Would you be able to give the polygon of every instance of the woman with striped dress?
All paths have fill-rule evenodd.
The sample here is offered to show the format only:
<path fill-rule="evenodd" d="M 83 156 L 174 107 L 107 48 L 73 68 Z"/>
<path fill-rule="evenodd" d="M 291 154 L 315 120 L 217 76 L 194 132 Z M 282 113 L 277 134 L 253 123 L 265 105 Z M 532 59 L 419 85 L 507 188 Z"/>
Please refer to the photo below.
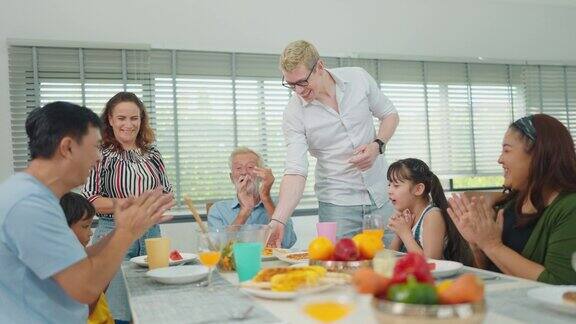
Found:
<path fill-rule="evenodd" d="M 94 241 L 98 241 L 115 228 L 115 223 L 112 214 L 116 200 L 138 196 L 145 191 L 162 186 L 165 193 L 172 191 L 160 153 L 152 144 L 154 140 L 154 134 L 149 124 L 149 120 L 143 103 L 135 94 L 128 92 L 120 92 L 111 98 L 107 103 L 101 117 L 103 122 L 102 137 L 101 159 L 91 172 L 82 193 L 95 207 L 99 218 L 98 225 L 94 235 Z M 119 271 L 111 283 L 106 294 L 114 317 L 117 321 L 129 321 L 131 317 L 124 284 Z M 146 254 L 145 239 L 160 236 L 160 229 L 157 224 L 132 245 L 124 260 Z"/>

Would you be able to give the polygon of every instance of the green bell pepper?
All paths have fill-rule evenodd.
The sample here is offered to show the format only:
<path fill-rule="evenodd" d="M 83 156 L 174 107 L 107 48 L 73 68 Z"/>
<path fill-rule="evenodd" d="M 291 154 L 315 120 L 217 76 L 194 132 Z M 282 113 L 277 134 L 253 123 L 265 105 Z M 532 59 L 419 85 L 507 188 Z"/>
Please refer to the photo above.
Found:
<path fill-rule="evenodd" d="M 397 284 L 390 287 L 388 291 L 388 300 L 397 302 L 413 304 L 438 304 L 438 296 L 435 288 L 432 284 L 424 283 L 419 283 L 411 274 L 405 284 Z"/>

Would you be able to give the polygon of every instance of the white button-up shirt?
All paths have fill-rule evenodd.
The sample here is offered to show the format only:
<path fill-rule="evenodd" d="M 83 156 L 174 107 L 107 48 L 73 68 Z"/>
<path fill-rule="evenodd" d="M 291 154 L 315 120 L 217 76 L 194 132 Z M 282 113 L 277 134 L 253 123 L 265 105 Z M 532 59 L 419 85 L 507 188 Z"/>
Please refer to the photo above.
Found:
<path fill-rule="evenodd" d="M 308 103 L 294 93 L 284 112 L 283 129 L 287 150 L 285 170 L 284 174 L 301 175 L 307 178 L 308 170 L 307 150 L 317 161 L 315 175 L 315 191 L 319 201 L 344 206 L 371 204 L 369 193 L 378 207 L 381 207 L 388 198 L 386 173 L 387 166 L 383 155 L 379 155 L 370 169 L 362 172 L 349 161 L 355 149 L 361 145 L 371 143 L 376 137 L 373 116 L 380 119 L 397 112 L 394 105 L 380 90 L 374 79 L 363 68 L 348 67 L 327 70 L 336 82 L 336 94 L 339 112 L 315 100 Z"/>

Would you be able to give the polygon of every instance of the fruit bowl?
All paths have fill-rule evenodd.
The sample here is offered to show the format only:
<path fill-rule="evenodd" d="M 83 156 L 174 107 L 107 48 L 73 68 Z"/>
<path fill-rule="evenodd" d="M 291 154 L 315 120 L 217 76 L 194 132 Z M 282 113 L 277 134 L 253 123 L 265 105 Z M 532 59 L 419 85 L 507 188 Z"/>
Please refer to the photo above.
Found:
<path fill-rule="evenodd" d="M 365 267 L 372 267 L 372 260 L 345 261 L 336 261 L 328 260 L 326 261 L 309 259 L 309 265 L 316 265 L 324 267 L 327 271 L 332 272 L 340 272 L 344 273 L 353 274 L 357 269 Z"/>
<path fill-rule="evenodd" d="M 372 298 L 372 308 L 378 323 L 393 323 L 404 324 L 431 323 L 454 324 L 464 323 L 468 324 L 483 323 L 486 313 L 486 305 L 484 301 L 473 303 L 468 303 L 448 305 L 434 305 L 412 304 L 401 303 L 390 301 L 384 299 Z"/>

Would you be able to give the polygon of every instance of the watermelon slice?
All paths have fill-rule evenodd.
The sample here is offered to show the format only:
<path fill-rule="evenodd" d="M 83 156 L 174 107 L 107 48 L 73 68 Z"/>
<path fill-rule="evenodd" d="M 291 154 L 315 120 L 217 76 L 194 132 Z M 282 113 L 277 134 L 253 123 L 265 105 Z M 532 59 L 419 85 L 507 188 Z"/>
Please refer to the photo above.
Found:
<path fill-rule="evenodd" d="M 183 260 L 183 258 L 179 252 L 178 250 L 173 250 L 172 252 L 171 250 L 169 257 L 171 261 L 178 261 Z"/>

